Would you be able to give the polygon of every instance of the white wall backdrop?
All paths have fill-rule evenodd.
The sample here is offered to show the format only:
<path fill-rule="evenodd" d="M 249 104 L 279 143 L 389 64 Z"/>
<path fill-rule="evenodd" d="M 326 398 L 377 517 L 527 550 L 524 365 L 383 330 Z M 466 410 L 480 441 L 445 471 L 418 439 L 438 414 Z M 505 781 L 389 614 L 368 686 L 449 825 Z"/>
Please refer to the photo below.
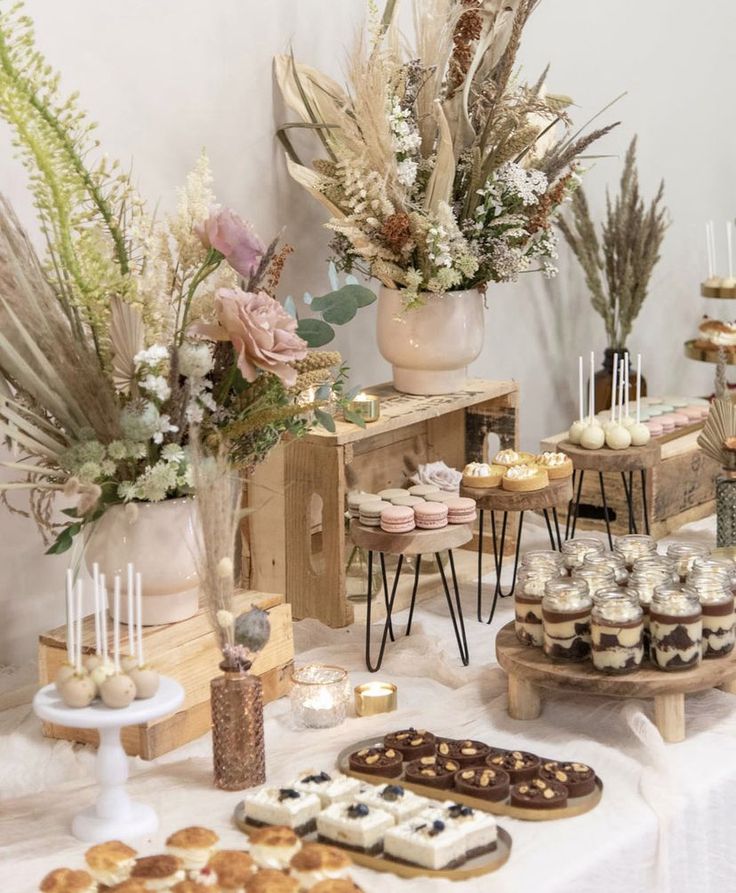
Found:
<path fill-rule="evenodd" d="M 363 14 L 365 0 L 213 0 L 205 5 L 195 0 L 56 0 L 27 0 L 27 10 L 36 22 L 39 44 L 69 90 L 79 90 L 109 155 L 133 162 L 140 192 L 163 210 L 174 208 L 175 192 L 203 145 L 209 150 L 220 200 L 251 219 L 265 239 L 286 224 L 287 238 L 297 247 L 283 285 L 295 295 L 326 286 L 326 252 L 322 210 L 288 179 L 273 130 L 283 111 L 273 89 L 270 58 L 293 43 L 298 58 L 340 77 L 345 51 Z M 616 184 L 623 152 L 634 132 L 639 133 L 640 170 L 644 191 L 650 195 L 664 176 L 672 224 L 648 300 L 629 346 L 643 352 L 651 391 L 710 392 L 713 368 L 682 359 L 682 346 L 704 311 L 714 315 L 728 311 L 698 298 L 698 284 L 704 273 L 704 221 L 713 217 L 722 232 L 726 218 L 736 212 L 733 171 L 736 147 L 730 63 L 736 7 L 730 0 L 711 0 L 698 4 L 677 0 L 544 0 L 529 24 L 521 58 L 531 79 L 550 61 L 549 90 L 574 95 L 581 122 L 622 91 L 629 92 L 606 117 L 624 122 L 599 150 L 615 156 L 597 162 L 585 181 L 594 206 L 601 208 L 606 184 Z M 489 291 L 486 346 L 471 372 L 486 377 L 514 377 L 522 384 L 522 445 L 533 448 L 541 437 L 566 425 L 573 395 L 576 357 L 581 350 L 605 347 L 603 328 L 590 310 L 578 275 L 563 259 L 561 275 L 548 289 L 537 275 Z M 21 662 L 34 654 L 36 633 L 63 619 L 60 583 L 64 560 L 45 558 L 32 522 L 2 512 L 0 526 L 0 665 Z M 389 373 L 369 334 L 374 323 L 370 309 L 339 336 L 338 346 L 352 367 L 354 381 L 365 385 L 388 379 Z M 7 132 L 0 128 L 0 186 L 33 232 L 34 220 L 21 167 L 13 160 Z"/>

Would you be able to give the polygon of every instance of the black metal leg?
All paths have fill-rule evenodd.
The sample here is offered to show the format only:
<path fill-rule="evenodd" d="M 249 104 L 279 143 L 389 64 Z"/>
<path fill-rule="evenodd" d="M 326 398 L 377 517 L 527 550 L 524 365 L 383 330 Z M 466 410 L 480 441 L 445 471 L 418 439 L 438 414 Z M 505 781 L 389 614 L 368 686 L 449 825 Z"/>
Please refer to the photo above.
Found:
<path fill-rule="evenodd" d="M 382 664 L 388 637 L 391 626 L 391 618 L 403 561 L 403 555 L 399 555 L 397 566 L 390 597 L 388 595 L 385 570 L 385 558 L 384 553 L 379 553 L 381 562 L 384 584 L 384 593 L 386 597 L 386 620 L 384 624 L 379 651 L 374 665 L 371 660 L 371 601 L 373 552 L 369 550 L 368 567 L 369 578 L 368 583 L 368 599 L 366 615 L 366 631 L 365 654 L 367 668 L 371 673 L 379 670 Z"/>
<path fill-rule="evenodd" d="M 501 584 L 501 576 L 503 568 L 504 551 L 507 523 L 508 513 L 504 512 L 501 532 L 500 545 L 496 533 L 495 518 L 492 514 L 492 529 L 494 553 L 494 559 L 496 571 L 496 582 L 490 615 L 486 623 L 491 624 L 494 615 L 497 603 L 499 597 L 504 598 L 512 595 L 515 589 L 518 567 L 524 515 L 523 511 L 519 513 L 519 518 L 513 575 L 510 589 L 504 593 Z"/>
<path fill-rule="evenodd" d="M 552 528 L 550 520 L 549 513 L 548 509 L 544 509 L 543 512 L 550 540 L 551 548 L 553 551 L 556 550 L 556 545 Z"/>
<path fill-rule="evenodd" d="M 609 545 L 609 549 L 613 550 L 613 543 L 608 510 L 605 492 L 603 472 L 599 472 L 599 482 L 603 508 L 604 517 Z"/>
<path fill-rule="evenodd" d="M 646 491 L 646 473 L 645 469 L 641 469 L 640 472 L 641 478 L 642 498 L 643 520 L 644 531 L 648 536 L 650 533 L 650 525 L 647 502 Z"/>
<path fill-rule="evenodd" d="M 482 569 L 483 547 L 484 523 L 484 510 L 480 508 L 479 513 L 478 542 L 477 582 L 477 620 L 482 623 Z"/>
<path fill-rule="evenodd" d="M 389 636 L 392 642 L 395 640 L 390 614 L 388 610 L 389 606 L 389 596 L 385 560 L 385 556 L 382 551 L 380 554 L 380 559 L 384 597 L 384 601 L 387 613 L 387 623 Z"/>
<path fill-rule="evenodd" d="M 416 598 L 420 573 L 422 555 L 417 554 L 416 557 L 416 564 L 412 594 L 409 613 L 407 626 L 405 634 L 406 636 L 410 635 Z"/>
<path fill-rule="evenodd" d="M 621 474 L 627 504 L 628 514 L 628 533 L 630 534 L 639 532 L 637 531 L 633 495 L 633 471 L 628 471 L 628 482 L 627 479 L 627 473 L 622 471 Z"/>
<path fill-rule="evenodd" d="M 585 471 L 580 469 L 578 480 L 578 484 L 575 499 L 573 510 L 573 515 L 572 526 L 569 538 L 574 538 L 575 536 L 579 510 L 582 487 Z"/>
<path fill-rule="evenodd" d="M 556 506 L 553 506 L 552 511 L 555 528 L 557 544 L 557 550 L 561 552 L 562 548 L 562 543 L 559 520 L 558 514 Z"/>
<path fill-rule="evenodd" d="M 455 594 L 455 599 L 457 610 L 457 618 L 453 604 L 452 599 L 444 569 L 439 552 L 435 553 L 436 560 L 440 573 L 451 619 L 462 663 L 466 667 L 469 662 L 469 654 L 456 575 L 452 550 L 448 550 Z"/>
<path fill-rule="evenodd" d="M 572 492 L 573 494 L 568 504 L 565 527 L 565 541 L 569 539 L 572 518 L 573 506 L 575 502 L 575 497 L 574 499 L 577 472 L 576 469 L 573 469 L 572 480 L 571 482 L 572 486 Z"/>

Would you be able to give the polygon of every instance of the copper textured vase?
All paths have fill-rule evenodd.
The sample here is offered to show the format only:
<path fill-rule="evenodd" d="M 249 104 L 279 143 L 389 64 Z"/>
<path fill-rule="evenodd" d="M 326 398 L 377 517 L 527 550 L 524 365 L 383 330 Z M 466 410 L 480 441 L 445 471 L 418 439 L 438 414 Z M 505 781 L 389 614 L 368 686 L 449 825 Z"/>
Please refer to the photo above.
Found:
<path fill-rule="evenodd" d="M 225 670 L 224 674 L 210 680 L 214 773 L 215 786 L 231 791 L 246 789 L 265 782 L 265 756 L 263 714 L 263 696 L 261 680 L 257 676 Z"/>

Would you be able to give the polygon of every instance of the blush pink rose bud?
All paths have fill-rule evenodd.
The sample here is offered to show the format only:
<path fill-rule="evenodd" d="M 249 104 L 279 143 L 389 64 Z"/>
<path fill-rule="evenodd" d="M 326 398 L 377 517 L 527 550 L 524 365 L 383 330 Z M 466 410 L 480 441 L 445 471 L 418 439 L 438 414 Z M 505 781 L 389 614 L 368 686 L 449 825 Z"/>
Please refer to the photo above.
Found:
<path fill-rule="evenodd" d="M 200 335 L 211 340 L 231 341 L 236 352 L 238 367 L 246 381 L 255 381 L 259 369 L 277 375 L 288 388 L 296 383 L 297 373 L 290 363 L 304 358 L 307 353 L 307 343 L 296 334 L 297 322 L 277 301 L 264 292 L 247 293 L 239 289 L 220 289 L 217 293 L 214 304 L 219 324 L 196 323 L 191 330 L 191 334 Z"/>
<path fill-rule="evenodd" d="M 257 269 L 266 249 L 260 239 L 249 224 L 230 209 L 212 210 L 208 219 L 194 226 L 195 231 L 205 248 L 212 248 L 220 252 L 235 271 L 245 278 L 251 276 Z"/>

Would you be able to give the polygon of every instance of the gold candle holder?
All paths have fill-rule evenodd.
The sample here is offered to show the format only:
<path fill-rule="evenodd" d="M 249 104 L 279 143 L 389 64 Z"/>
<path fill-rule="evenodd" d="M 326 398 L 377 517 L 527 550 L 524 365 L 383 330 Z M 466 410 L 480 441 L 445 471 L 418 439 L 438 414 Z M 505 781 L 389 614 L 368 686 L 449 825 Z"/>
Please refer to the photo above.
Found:
<path fill-rule="evenodd" d="M 377 681 L 362 684 L 355 687 L 354 691 L 355 701 L 355 708 L 357 716 L 369 716 L 393 711 L 397 709 L 397 685 L 390 683 Z"/>
<path fill-rule="evenodd" d="M 348 410 L 362 417 L 365 422 L 369 423 L 377 421 L 380 417 L 380 398 L 377 396 L 361 392 L 354 397 L 347 405 Z"/>

